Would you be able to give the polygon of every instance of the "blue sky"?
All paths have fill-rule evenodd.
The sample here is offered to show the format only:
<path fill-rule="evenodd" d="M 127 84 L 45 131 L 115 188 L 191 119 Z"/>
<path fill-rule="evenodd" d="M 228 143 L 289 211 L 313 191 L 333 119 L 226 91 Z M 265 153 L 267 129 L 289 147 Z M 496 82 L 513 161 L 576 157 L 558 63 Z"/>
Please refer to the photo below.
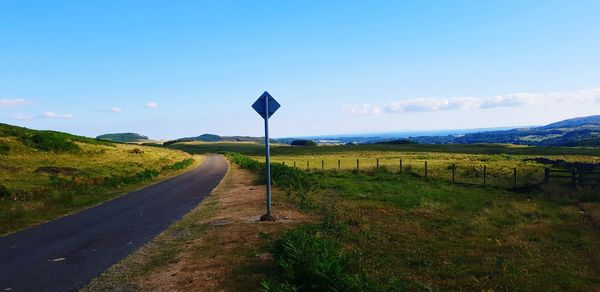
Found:
<path fill-rule="evenodd" d="M 104 133 L 132 131 L 163 139 L 210 133 L 225 135 L 262 135 L 262 122 L 249 106 L 267 89 L 283 106 L 271 119 L 271 134 L 278 137 L 286 136 L 529 125 L 545 124 L 559 119 L 600 113 L 600 1 L 192 1 L 42 1 L 0 0 L 0 122 L 41 129 L 51 129 L 92 136 Z"/>

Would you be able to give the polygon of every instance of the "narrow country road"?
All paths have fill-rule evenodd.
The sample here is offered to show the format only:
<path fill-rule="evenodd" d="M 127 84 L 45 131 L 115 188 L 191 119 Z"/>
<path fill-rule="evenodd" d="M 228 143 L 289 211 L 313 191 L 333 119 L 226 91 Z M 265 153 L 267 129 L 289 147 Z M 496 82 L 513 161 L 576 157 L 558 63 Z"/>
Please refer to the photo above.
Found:
<path fill-rule="evenodd" d="M 0 291 L 7 289 L 11 291 L 71 291 L 80 288 L 111 266 L 152 239 L 199 204 L 217 185 L 223 178 L 227 170 L 227 163 L 224 157 L 219 155 L 208 155 L 201 166 L 184 174 L 123 196 L 95 207 L 31 228 L 0 238 Z"/>

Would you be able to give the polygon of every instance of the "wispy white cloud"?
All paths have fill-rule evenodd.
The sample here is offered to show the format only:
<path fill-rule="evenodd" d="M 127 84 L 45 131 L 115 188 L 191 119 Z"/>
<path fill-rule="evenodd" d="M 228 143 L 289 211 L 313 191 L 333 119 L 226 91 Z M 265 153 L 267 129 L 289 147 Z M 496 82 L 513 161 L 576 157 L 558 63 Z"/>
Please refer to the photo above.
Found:
<path fill-rule="evenodd" d="M 153 109 L 157 109 L 159 107 L 158 103 L 154 102 L 148 102 L 145 106 L 146 108 Z"/>
<path fill-rule="evenodd" d="M 475 107 L 477 104 L 477 99 L 470 97 L 456 97 L 454 98 L 418 98 L 402 100 L 391 102 L 388 105 L 385 109 L 388 112 L 396 113 L 399 112 L 419 112 L 442 111 L 458 109 L 467 109 Z"/>
<path fill-rule="evenodd" d="M 463 109 L 488 109 L 506 107 L 517 107 L 543 105 L 574 103 L 600 103 L 600 88 L 594 88 L 568 92 L 536 93 L 531 93 L 525 92 L 494 96 L 486 98 L 468 97 L 434 98 L 421 98 L 405 99 L 391 102 L 385 107 L 385 111 L 390 113 L 409 112 L 424 112 L 441 111 Z"/>
<path fill-rule="evenodd" d="M 45 112 L 39 116 L 43 118 L 54 119 L 68 119 L 73 118 L 73 115 L 69 113 L 62 114 L 50 111 L 46 112 Z"/>
<path fill-rule="evenodd" d="M 35 118 L 32 116 L 26 115 L 22 113 L 17 113 L 13 115 L 12 118 L 18 120 L 30 120 Z"/>
<path fill-rule="evenodd" d="M 342 109 L 345 111 L 355 115 L 373 115 L 380 114 L 381 110 L 378 106 L 370 104 L 364 104 L 354 105 L 344 104 L 346 105 L 342 105 Z"/>
<path fill-rule="evenodd" d="M 17 98 L 15 99 L 0 99 L 0 108 L 16 107 L 26 105 L 31 104 L 31 102 L 25 99 L 21 98 Z"/>
<path fill-rule="evenodd" d="M 489 108 L 506 107 L 514 107 L 532 105 L 538 104 L 544 101 L 544 96 L 540 94 L 526 93 L 515 93 L 506 95 L 490 97 L 482 101 L 480 107 L 485 109 Z"/>
<path fill-rule="evenodd" d="M 124 111 L 125 110 L 119 107 L 113 107 L 109 109 L 104 109 L 96 110 L 96 112 L 105 112 L 116 113 L 120 113 Z"/>

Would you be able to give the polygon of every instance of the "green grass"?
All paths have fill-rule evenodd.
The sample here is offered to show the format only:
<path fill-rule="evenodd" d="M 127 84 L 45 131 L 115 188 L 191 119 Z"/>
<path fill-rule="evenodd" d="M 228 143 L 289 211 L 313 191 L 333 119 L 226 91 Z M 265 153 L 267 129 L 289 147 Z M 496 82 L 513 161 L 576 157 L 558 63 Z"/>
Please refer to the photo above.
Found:
<path fill-rule="evenodd" d="M 271 148 L 272 162 L 282 163 L 302 169 L 317 170 L 338 170 L 338 160 L 340 170 L 357 170 L 357 159 L 360 171 L 373 171 L 376 167 L 378 159 L 380 168 L 389 171 L 400 172 L 400 160 L 402 160 L 402 172 L 425 176 L 425 162 L 427 162 L 427 176 L 452 181 L 452 167 L 455 166 L 454 179 L 456 183 L 484 185 L 484 166 L 486 174 L 485 184 L 501 188 L 514 188 L 514 169 L 517 168 L 517 187 L 525 187 L 538 184 L 544 181 L 544 167 L 552 167 L 525 159 L 544 157 L 556 160 L 560 159 L 571 162 L 587 162 L 600 163 L 600 149 L 591 148 L 545 147 L 532 147 L 508 145 L 357 145 L 305 147 L 276 146 Z M 234 152 L 248 155 L 259 160 L 264 158 L 264 146 L 250 143 L 179 143 L 171 146 L 191 153 L 222 152 Z M 569 184 L 568 180 L 555 179 L 560 183 Z"/>
<path fill-rule="evenodd" d="M 110 142 L 60 132 L 52 131 L 39 131 L 0 123 L 0 137 L 15 137 L 24 144 L 31 147 L 42 151 L 57 152 L 77 152 L 81 150 L 80 146 L 75 143 L 82 143 L 96 145 L 114 146 L 114 144 Z"/>
<path fill-rule="evenodd" d="M 7 150 L 1 153 L 0 166 L 0 235 L 44 222 L 65 214 L 71 213 L 86 207 L 92 206 L 166 177 L 175 175 L 195 163 L 189 154 L 179 151 L 155 147 L 119 144 L 61 133 L 37 131 L 9 126 L 0 125 L 0 145 L 5 145 Z M 142 150 L 144 154 L 136 154 L 135 148 Z M 39 136 L 51 138 L 36 139 Z"/>
<path fill-rule="evenodd" d="M 349 149 L 343 152 L 328 153 L 304 154 L 302 149 L 298 149 L 298 153 L 284 155 L 280 154 L 273 154 L 271 160 L 275 163 L 284 163 L 288 166 L 294 166 L 300 169 L 315 171 L 326 170 L 357 170 L 357 159 L 359 171 L 372 172 L 377 170 L 377 163 L 379 163 L 379 170 L 383 171 L 400 173 L 400 163 L 402 163 L 402 172 L 419 176 L 425 176 L 425 163 L 427 163 L 427 177 L 452 181 L 454 166 L 454 182 L 459 183 L 492 186 L 502 188 L 514 188 L 514 169 L 517 168 L 517 187 L 537 185 L 544 181 L 544 168 L 552 166 L 526 160 L 528 158 L 534 158 L 539 156 L 500 154 L 476 154 L 429 152 L 353 151 Z M 599 162 L 600 158 L 593 156 L 571 155 L 554 155 L 550 156 L 543 156 L 553 159 L 562 159 L 567 161 L 592 162 Z M 568 184 L 569 179 L 554 179 L 559 183 Z M 250 156 L 255 159 L 264 161 L 263 156 Z"/>
<path fill-rule="evenodd" d="M 596 247 L 600 239 L 598 231 L 586 223 L 573 197 L 548 198 L 543 192 L 525 195 L 495 188 L 452 184 L 440 179 L 425 179 L 412 175 L 401 175 L 388 172 L 318 171 L 287 170 L 280 164 L 273 164 L 273 181 L 283 192 L 303 192 L 313 204 L 304 204 L 323 218 L 320 224 L 299 227 L 284 236 L 273 247 L 276 263 L 271 276 L 264 281 L 264 288 L 271 291 L 362 290 L 355 287 L 366 287 L 370 290 L 572 290 L 588 291 L 600 289 L 600 268 L 595 264 L 600 258 L 600 253 Z M 262 165 L 237 155 L 232 160 L 247 168 L 260 170 Z M 313 254 L 314 248 L 327 250 L 327 254 Z M 307 181 L 313 188 L 305 188 L 303 181 Z M 286 179 L 279 179 L 280 174 L 286 174 Z"/>
<path fill-rule="evenodd" d="M 381 144 L 368 145 L 348 145 L 326 146 L 302 147 L 293 147 L 286 145 L 272 145 L 271 153 L 275 156 L 306 155 L 336 155 L 340 153 L 353 152 L 410 152 L 437 153 L 471 154 L 498 155 L 504 154 L 509 155 L 542 156 L 567 156 L 571 155 L 582 156 L 600 156 L 600 148 L 588 147 L 533 147 L 518 145 L 490 144 L 460 144 L 438 145 L 410 144 L 403 145 Z M 184 142 L 171 145 L 169 147 L 196 154 L 224 152 L 234 152 L 247 155 L 264 155 L 264 145 L 253 143 L 241 143 L 229 142 L 215 143 L 193 142 Z"/>

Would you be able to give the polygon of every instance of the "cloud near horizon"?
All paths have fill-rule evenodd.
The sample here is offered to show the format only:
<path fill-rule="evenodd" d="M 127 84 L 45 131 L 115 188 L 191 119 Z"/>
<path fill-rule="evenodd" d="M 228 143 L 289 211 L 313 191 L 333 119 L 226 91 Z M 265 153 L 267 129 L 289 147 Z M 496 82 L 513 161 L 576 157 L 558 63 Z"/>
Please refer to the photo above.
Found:
<path fill-rule="evenodd" d="M 157 109 L 159 107 L 158 103 L 154 102 L 148 102 L 145 106 L 146 108 L 151 109 Z"/>
<path fill-rule="evenodd" d="M 344 111 L 360 115 L 370 115 L 379 114 L 383 112 L 391 113 L 406 113 L 429 112 L 456 110 L 487 109 L 507 107 L 515 107 L 572 103 L 600 103 L 600 88 L 593 88 L 567 92 L 537 93 L 524 92 L 488 97 L 489 98 L 466 97 L 434 98 L 412 98 L 389 102 L 382 112 L 377 105 L 370 104 L 352 105 L 342 105 Z"/>
<path fill-rule="evenodd" d="M 12 118 L 18 120 L 30 120 L 35 118 L 32 116 L 26 115 L 22 113 L 17 113 L 13 115 Z"/>
<path fill-rule="evenodd" d="M 370 104 L 366 104 L 354 105 L 344 104 L 341 109 L 352 114 L 357 115 L 374 115 L 379 114 L 381 113 L 381 109 L 377 106 Z"/>
<path fill-rule="evenodd" d="M 5 108 L 22 106 L 26 105 L 31 104 L 31 102 L 25 99 L 21 98 L 18 98 L 14 99 L 0 99 L 0 108 Z"/>
<path fill-rule="evenodd" d="M 441 111 L 460 109 L 467 109 L 475 107 L 479 101 L 475 98 L 469 97 L 457 97 L 453 98 L 421 98 L 409 99 L 391 102 L 386 106 L 385 110 L 392 113 L 403 112 L 418 112 Z"/>
<path fill-rule="evenodd" d="M 50 111 L 46 112 L 44 112 L 44 113 L 40 115 L 40 117 L 50 119 L 69 119 L 73 118 L 73 115 L 69 113 L 62 114 Z"/>

